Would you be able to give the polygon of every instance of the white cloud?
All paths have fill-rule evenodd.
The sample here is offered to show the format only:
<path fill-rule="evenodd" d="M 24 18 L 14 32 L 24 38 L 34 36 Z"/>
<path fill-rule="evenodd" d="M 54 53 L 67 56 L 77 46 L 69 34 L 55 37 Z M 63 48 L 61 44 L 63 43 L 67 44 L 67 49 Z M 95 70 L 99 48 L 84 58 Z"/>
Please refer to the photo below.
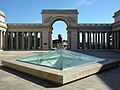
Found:
<path fill-rule="evenodd" d="M 92 4 L 96 1 L 94 0 L 78 0 L 76 4 L 77 8 L 79 6 L 85 5 L 83 6 L 87 6 Z"/>

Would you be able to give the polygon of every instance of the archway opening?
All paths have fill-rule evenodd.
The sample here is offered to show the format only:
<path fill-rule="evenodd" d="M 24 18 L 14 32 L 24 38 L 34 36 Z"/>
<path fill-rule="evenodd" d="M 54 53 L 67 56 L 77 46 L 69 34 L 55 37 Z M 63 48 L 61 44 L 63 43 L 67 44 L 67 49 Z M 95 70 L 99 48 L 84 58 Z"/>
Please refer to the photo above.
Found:
<path fill-rule="evenodd" d="M 52 48 L 62 48 L 67 49 L 67 41 L 68 43 L 67 38 L 67 29 L 66 31 L 67 27 L 67 24 L 63 21 L 59 20 L 61 21 L 57 21 L 53 23 L 52 28 L 53 26 L 52 35 Z M 62 38 L 62 39 L 60 42 L 59 39 L 60 41 L 59 37 L 60 35 Z"/>

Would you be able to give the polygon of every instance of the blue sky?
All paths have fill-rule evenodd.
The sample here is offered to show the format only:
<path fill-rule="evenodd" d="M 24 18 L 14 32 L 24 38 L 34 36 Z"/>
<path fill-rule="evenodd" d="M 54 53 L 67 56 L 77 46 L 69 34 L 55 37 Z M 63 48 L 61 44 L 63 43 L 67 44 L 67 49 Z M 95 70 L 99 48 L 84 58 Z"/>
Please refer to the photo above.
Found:
<path fill-rule="evenodd" d="M 79 13 L 78 18 L 78 22 L 81 23 L 112 23 L 114 21 L 112 17 L 114 12 L 115 12 L 120 9 L 120 0 L 1 0 L 0 3 L 0 10 L 4 12 L 6 14 L 7 18 L 6 17 L 6 22 L 21 23 L 31 22 L 34 23 L 41 23 L 42 20 L 40 19 L 42 18 L 41 13 L 42 9 L 77 9 Z M 63 23 L 57 22 L 56 22 L 53 28 L 55 29 L 54 33 L 53 38 L 55 38 L 57 37 L 56 32 L 61 31 L 59 30 L 64 30 L 60 32 L 63 34 L 63 38 L 66 38 L 66 33 L 65 29 L 64 31 L 66 25 L 62 22 Z M 64 28 L 62 28 L 63 26 Z"/>

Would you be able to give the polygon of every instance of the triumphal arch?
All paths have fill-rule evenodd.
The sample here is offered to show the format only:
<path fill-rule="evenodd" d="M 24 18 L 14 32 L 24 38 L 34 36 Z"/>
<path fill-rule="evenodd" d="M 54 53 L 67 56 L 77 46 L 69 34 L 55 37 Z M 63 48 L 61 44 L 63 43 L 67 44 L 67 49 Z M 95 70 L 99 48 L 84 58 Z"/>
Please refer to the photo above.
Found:
<path fill-rule="evenodd" d="M 77 10 L 42 10 L 41 15 L 42 13 L 42 23 L 6 23 L 5 20 L 6 17 L 4 13 L 2 12 L 0 12 L 0 49 L 3 50 L 50 50 L 52 46 L 52 36 L 53 24 L 57 21 L 63 21 L 65 22 L 67 26 L 66 31 L 67 29 L 67 37 L 68 45 L 68 49 L 120 49 L 120 11 L 115 12 L 113 17 L 114 19 L 114 23 L 78 23 L 78 14 L 79 14 Z"/>
<path fill-rule="evenodd" d="M 77 48 L 77 41 L 76 41 L 78 37 L 77 35 L 78 31 L 77 30 L 78 14 L 77 10 L 42 10 L 42 14 L 41 12 L 42 16 L 42 27 L 43 25 L 45 29 L 46 27 L 46 31 L 48 26 L 49 27 L 48 31 L 52 32 L 50 31 L 53 29 L 52 26 L 54 23 L 55 22 L 60 20 L 65 22 L 67 25 L 67 30 L 68 34 L 67 32 L 68 42 L 68 46 L 69 50 L 71 48 Z M 51 40 L 52 40 L 51 37 L 51 33 L 50 33 L 49 37 L 45 38 L 43 40 L 44 43 L 43 44 L 44 46 L 45 41 L 50 43 L 47 45 L 50 47 L 51 45 L 50 46 L 51 42 L 50 44 Z M 47 31 L 42 32 L 44 33 L 44 37 L 45 35 L 46 37 Z M 49 38 L 48 41 L 45 40 L 47 40 L 47 38 L 48 38 Z M 71 35 L 71 31 L 73 31 L 72 33 Z"/>

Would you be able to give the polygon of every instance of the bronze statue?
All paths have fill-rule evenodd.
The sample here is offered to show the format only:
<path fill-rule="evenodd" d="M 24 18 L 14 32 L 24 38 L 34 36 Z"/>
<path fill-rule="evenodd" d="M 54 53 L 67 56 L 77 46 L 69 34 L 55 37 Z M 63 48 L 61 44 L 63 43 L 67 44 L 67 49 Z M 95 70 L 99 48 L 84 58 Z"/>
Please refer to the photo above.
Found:
<path fill-rule="evenodd" d="M 62 38 L 61 34 L 58 34 L 58 43 L 61 43 L 62 42 Z"/>
<path fill-rule="evenodd" d="M 62 38 L 61 34 L 58 34 L 58 39 L 53 40 L 53 47 L 57 47 L 57 43 L 62 43 Z"/>

